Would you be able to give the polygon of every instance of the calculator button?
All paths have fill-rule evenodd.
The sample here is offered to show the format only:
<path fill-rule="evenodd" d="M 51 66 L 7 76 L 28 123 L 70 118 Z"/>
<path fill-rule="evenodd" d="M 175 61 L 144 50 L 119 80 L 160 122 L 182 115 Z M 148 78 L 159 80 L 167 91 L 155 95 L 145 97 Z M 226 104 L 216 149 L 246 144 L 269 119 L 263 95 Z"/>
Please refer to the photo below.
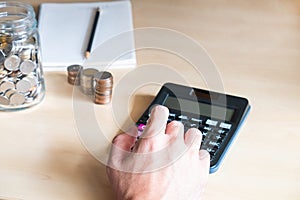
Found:
<path fill-rule="evenodd" d="M 214 155 L 216 152 L 218 148 L 214 147 L 210 148 L 205 149 L 212 155 Z"/>
<path fill-rule="evenodd" d="M 193 128 L 198 128 L 198 125 L 194 123 L 190 123 L 190 127 Z"/>
<path fill-rule="evenodd" d="M 208 148 L 206 149 L 210 154 L 212 152 L 212 148 Z"/>
<path fill-rule="evenodd" d="M 219 126 L 221 128 L 228 129 L 229 130 L 230 129 L 232 125 L 227 123 L 221 122 Z"/>
<path fill-rule="evenodd" d="M 196 124 L 192 124 L 189 122 L 182 122 L 184 125 L 184 132 L 188 131 L 188 129 L 193 128 L 198 128 L 198 125 Z"/>
<path fill-rule="evenodd" d="M 178 119 L 182 121 L 187 120 L 188 120 L 188 117 L 183 115 L 179 115 L 178 118 Z"/>
<path fill-rule="evenodd" d="M 219 135 L 216 135 L 215 137 L 218 141 L 223 139 L 224 138 Z"/>
<path fill-rule="evenodd" d="M 218 123 L 218 121 L 208 119 L 206 122 L 206 124 L 212 126 L 216 126 Z"/>
<path fill-rule="evenodd" d="M 174 113 L 169 113 L 169 117 L 174 117 L 175 119 L 176 115 L 175 113 Z"/>
<path fill-rule="evenodd" d="M 227 135 L 228 131 L 226 131 L 221 134 L 220 135 L 224 137 Z"/>
<path fill-rule="evenodd" d="M 208 133 L 209 132 L 202 132 L 202 135 L 206 137 Z"/>
<path fill-rule="evenodd" d="M 171 120 L 175 120 L 176 116 L 177 115 L 173 113 L 169 113 L 169 119 Z"/>
<path fill-rule="evenodd" d="M 191 121 L 201 124 L 202 122 L 202 120 L 200 119 L 195 118 L 191 118 Z"/>
<path fill-rule="evenodd" d="M 228 131 L 226 131 L 222 129 L 218 129 L 217 131 L 219 134 L 223 134 L 227 132 Z"/>
<path fill-rule="evenodd" d="M 218 147 L 220 146 L 220 143 L 219 142 L 209 141 L 209 145 L 211 146 Z"/>
<path fill-rule="evenodd" d="M 209 131 L 212 131 L 212 128 L 208 126 L 206 126 L 202 129 Z"/>
<path fill-rule="evenodd" d="M 217 141 L 222 138 L 220 136 L 213 133 L 209 133 L 209 140 L 212 141 Z"/>

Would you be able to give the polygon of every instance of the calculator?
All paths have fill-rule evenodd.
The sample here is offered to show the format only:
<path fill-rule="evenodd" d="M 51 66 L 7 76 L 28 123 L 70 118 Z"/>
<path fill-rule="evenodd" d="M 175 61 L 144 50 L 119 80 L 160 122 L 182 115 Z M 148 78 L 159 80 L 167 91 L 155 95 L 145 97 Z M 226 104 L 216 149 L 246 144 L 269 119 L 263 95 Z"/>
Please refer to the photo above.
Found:
<path fill-rule="evenodd" d="M 162 105 L 167 107 L 169 111 L 168 123 L 174 120 L 181 121 L 184 126 L 185 132 L 190 128 L 198 128 L 202 133 L 202 141 L 200 148 L 208 151 L 210 155 L 210 173 L 216 172 L 220 166 L 229 148 L 238 132 L 250 109 L 250 106 L 246 98 L 226 94 L 180 85 L 173 83 L 165 83 L 162 87 L 150 105 L 136 123 L 139 133 L 141 134 L 146 126 L 152 107 L 156 105 Z"/>

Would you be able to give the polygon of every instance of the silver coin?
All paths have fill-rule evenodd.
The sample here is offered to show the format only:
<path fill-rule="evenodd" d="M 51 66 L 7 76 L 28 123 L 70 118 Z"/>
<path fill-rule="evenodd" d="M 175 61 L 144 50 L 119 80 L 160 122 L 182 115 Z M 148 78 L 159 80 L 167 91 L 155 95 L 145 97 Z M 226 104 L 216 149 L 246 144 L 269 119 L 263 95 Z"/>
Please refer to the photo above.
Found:
<path fill-rule="evenodd" d="M 22 62 L 20 66 L 20 70 L 22 73 L 27 75 L 28 74 L 29 74 L 34 71 L 36 67 L 36 63 L 32 62 L 34 61 L 28 60 L 26 60 Z"/>
<path fill-rule="evenodd" d="M 71 65 L 67 67 L 67 71 L 73 73 L 77 75 L 77 73 L 81 71 L 83 68 L 81 65 L 75 64 L 73 65 Z"/>
<path fill-rule="evenodd" d="M 19 53 L 19 57 L 23 60 L 30 60 L 31 59 L 32 49 L 24 49 Z"/>
<path fill-rule="evenodd" d="M 13 89 L 15 89 L 15 84 L 9 81 L 3 81 L 0 85 L 0 92 L 4 93 L 8 90 Z"/>
<path fill-rule="evenodd" d="M 38 83 L 38 81 L 37 77 L 33 76 L 26 76 L 26 77 L 22 79 L 29 81 L 31 83 L 31 87 L 35 87 Z"/>
<path fill-rule="evenodd" d="M 30 90 L 32 86 L 31 87 L 31 83 L 30 81 L 25 79 L 25 80 L 23 79 L 19 81 L 18 81 L 16 85 L 16 90 L 21 93 L 25 93 L 30 92 Z"/>
<path fill-rule="evenodd" d="M 0 96 L 0 105 L 9 105 L 10 103 L 8 98 L 4 96 Z"/>
<path fill-rule="evenodd" d="M 0 79 L 4 79 L 6 77 L 10 74 L 12 73 L 3 68 L 1 68 L 0 71 Z"/>
<path fill-rule="evenodd" d="M 21 59 L 17 56 L 16 55 L 12 55 L 12 56 L 7 57 L 4 62 L 4 65 L 7 70 L 11 71 L 15 71 L 19 69 L 19 67 Z"/>
<path fill-rule="evenodd" d="M 5 96 L 8 98 L 14 93 L 16 93 L 16 90 L 14 89 L 10 89 L 5 92 Z"/>
<path fill-rule="evenodd" d="M 89 84 L 86 85 L 88 86 L 93 79 L 94 75 L 98 72 L 99 72 L 98 70 L 89 68 L 90 69 L 84 69 L 80 74 L 80 80 L 82 80 L 82 83 L 85 84 L 85 82 Z"/>
<path fill-rule="evenodd" d="M 14 106 L 18 105 L 22 105 L 25 101 L 26 100 L 24 95 L 20 93 L 16 93 L 18 92 L 11 94 L 9 98 L 10 104 L 10 105 L 14 105 Z"/>
<path fill-rule="evenodd" d="M 94 88 L 93 79 L 94 75 L 98 72 L 100 72 L 96 69 L 88 68 L 89 69 L 84 69 L 80 74 L 80 84 L 82 88 L 83 93 L 86 94 L 93 94 L 93 86 Z"/>
<path fill-rule="evenodd" d="M 81 87 L 81 91 L 86 95 L 93 95 L 94 94 L 94 90 L 92 88 L 86 87 Z"/>
<path fill-rule="evenodd" d="M 96 70 L 98 69 L 88 68 L 86 69 L 84 69 L 81 74 L 83 75 L 81 76 L 88 77 L 93 77 L 94 75 L 95 74 L 100 71 Z"/>

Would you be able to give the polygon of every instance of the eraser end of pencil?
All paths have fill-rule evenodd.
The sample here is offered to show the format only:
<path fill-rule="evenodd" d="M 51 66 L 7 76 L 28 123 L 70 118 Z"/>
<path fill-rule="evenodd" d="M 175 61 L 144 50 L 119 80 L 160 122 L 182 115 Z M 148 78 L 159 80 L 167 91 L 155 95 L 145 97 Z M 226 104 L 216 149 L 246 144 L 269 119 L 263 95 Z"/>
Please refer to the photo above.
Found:
<path fill-rule="evenodd" d="M 88 58 L 90 57 L 90 52 L 87 51 L 85 54 L 85 57 Z"/>

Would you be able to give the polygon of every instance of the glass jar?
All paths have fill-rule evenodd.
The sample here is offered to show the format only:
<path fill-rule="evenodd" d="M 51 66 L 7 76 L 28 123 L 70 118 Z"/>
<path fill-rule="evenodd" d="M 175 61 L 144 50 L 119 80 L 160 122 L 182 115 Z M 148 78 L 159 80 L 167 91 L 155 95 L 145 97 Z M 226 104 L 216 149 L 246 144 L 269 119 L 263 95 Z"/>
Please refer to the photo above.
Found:
<path fill-rule="evenodd" d="M 43 73 L 40 56 L 40 46 L 39 37 L 37 29 L 37 22 L 34 10 L 32 6 L 21 2 L 7 1 L 9 2 L 0 2 L 0 110 L 15 110 L 30 107 L 39 103 L 43 98 L 45 94 L 45 87 Z"/>

